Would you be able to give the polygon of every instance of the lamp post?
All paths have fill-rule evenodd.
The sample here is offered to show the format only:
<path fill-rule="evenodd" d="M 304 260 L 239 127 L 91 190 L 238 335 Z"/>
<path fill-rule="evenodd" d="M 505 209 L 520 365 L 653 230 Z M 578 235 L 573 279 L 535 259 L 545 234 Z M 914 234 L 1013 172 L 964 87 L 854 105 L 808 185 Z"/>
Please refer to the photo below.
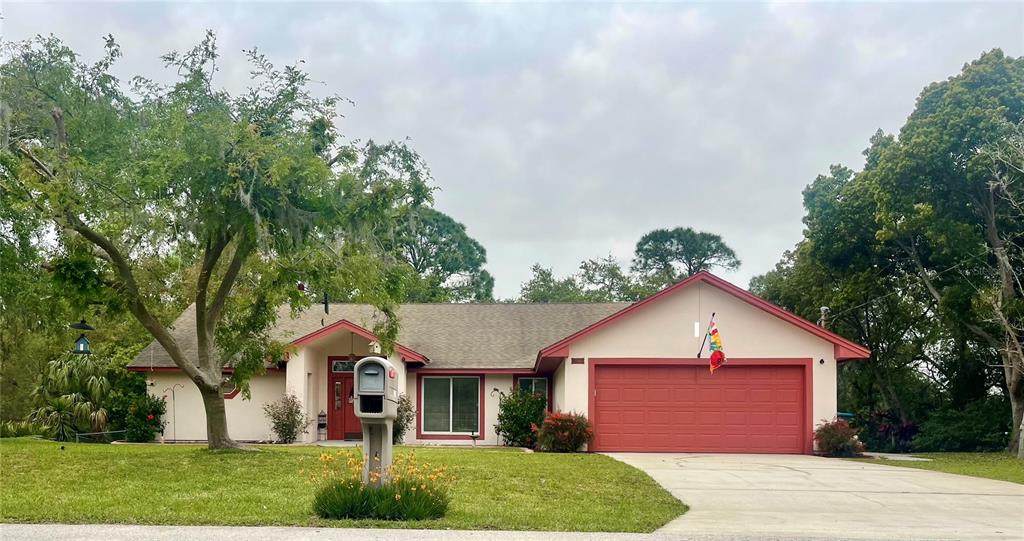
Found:
<path fill-rule="evenodd" d="M 170 392 L 172 399 L 172 438 L 175 442 L 177 441 L 176 434 L 176 407 L 175 392 L 176 388 L 184 388 L 184 384 L 176 383 L 171 386 L 170 388 L 164 389 L 164 393 Z"/>

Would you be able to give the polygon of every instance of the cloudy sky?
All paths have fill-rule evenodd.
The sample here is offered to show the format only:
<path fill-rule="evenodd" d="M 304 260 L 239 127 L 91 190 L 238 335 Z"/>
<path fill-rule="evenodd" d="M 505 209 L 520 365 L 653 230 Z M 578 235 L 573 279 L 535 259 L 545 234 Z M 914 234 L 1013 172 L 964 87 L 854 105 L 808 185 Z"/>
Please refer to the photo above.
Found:
<path fill-rule="evenodd" d="M 1024 4 L 737 4 L 485 4 L 87 3 L 3 3 L 3 39 L 23 39 L 38 33 L 54 33 L 91 58 L 101 49 L 103 35 L 113 34 L 126 53 L 117 73 L 162 78 L 158 55 L 195 44 L 207 28 L 216 31 L 222 52 L 220 83 L 229 90 L 243 88 L 248 74 L 241 50 L 258 45 L 278 64 L 304 59 L 313 77 L 356 103 L 341 110 L 343 131 L 351 138 L 408 139 L 429 163 L 438 186 L 437 207 L 466 224 L 470 234 L 485 245 L 498 297 L 514 297 L 536 261 L 561 273 L 573 272 L 582 259 L 612 254 L 627 264 L 637 238 L 653 228 L 688 226 L 721 234 L 743 261 L 741 269 L 723 276 L 740 285 L 770 268 L 801 238 L 801 189 L 833 162 L 860 168 L 862 150 L 875 129 L 898 130 L 925 84 L 953 75 L 967 62 L 995 46 L 1014 56 L 1024 54 Z"/>

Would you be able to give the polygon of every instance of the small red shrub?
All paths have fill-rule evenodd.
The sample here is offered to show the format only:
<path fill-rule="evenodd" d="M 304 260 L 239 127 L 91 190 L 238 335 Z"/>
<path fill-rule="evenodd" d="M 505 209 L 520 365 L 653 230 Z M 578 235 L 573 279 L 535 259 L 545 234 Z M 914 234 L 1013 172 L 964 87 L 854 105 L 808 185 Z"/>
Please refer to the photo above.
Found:
<path fill-rule="evenodd" d="M 593 436 L 593 429 L 585 416 L 573 413 L 555 412 L 549 412 L 540 426 L 533 425 L 532 427 L 536 435 L 538 449 L 542 451 L 559 452 L 577 452 L 586 444 L 590 442 Z"/>
<path fill-rule="evenodd" d="M 845 420 L 838 419 L 831 421 L 824 421 L 815 430 L 814 440 L 817 444 L 819 451 L 826 455 L 836 457 L 847 457 L 860 455 L 866 447 L 858 438 L 858 430 L 850 426 Z"/>

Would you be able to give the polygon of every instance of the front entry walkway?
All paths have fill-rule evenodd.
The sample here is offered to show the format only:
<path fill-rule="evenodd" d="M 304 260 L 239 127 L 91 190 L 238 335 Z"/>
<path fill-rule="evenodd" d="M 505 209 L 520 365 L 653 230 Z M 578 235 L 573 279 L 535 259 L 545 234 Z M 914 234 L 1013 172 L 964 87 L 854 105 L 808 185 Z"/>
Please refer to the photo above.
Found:
<path fill-rule="evenodd" d="M 994 540 L 1024 540 L 1024 485 L 937 472 L 802 455 L 764 455 L 608 453 L 613 457 L 643 470 L 691 508 L 658 532 L 697 535 L 776 536 L 782 538 L 830 537 L 851 538 Z"/>
<path fill-rule="evenodd" d="M 362 445 L 362 440 L 320 440 L 315 442 L 317 445 L 325 447 L 358 447 Z"/>

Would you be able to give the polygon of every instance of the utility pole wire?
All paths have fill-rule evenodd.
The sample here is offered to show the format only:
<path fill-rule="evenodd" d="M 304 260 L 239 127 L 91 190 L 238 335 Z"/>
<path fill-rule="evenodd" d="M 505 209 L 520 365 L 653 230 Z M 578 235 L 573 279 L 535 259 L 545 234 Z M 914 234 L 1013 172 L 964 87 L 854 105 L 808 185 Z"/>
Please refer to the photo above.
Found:
<path fill-rule="evenodd" d="M 875 297 L 855 306 L 846 309 L 836 313 L 830 314 L 833 319 L 849 312 L 863 307 L 873 302 L 904 292 L 900 290 L 894 290 L 894 291 Z M 970 255 L 965 259 L 957 264 L 940 271 L 936 272 L 935 276 L 939 276 L 956 269 L 966 264 L 972 259 L 976 259 L 988 253 L 990 251 L 986 248 L 983 252 L 975 255 Z"/>

